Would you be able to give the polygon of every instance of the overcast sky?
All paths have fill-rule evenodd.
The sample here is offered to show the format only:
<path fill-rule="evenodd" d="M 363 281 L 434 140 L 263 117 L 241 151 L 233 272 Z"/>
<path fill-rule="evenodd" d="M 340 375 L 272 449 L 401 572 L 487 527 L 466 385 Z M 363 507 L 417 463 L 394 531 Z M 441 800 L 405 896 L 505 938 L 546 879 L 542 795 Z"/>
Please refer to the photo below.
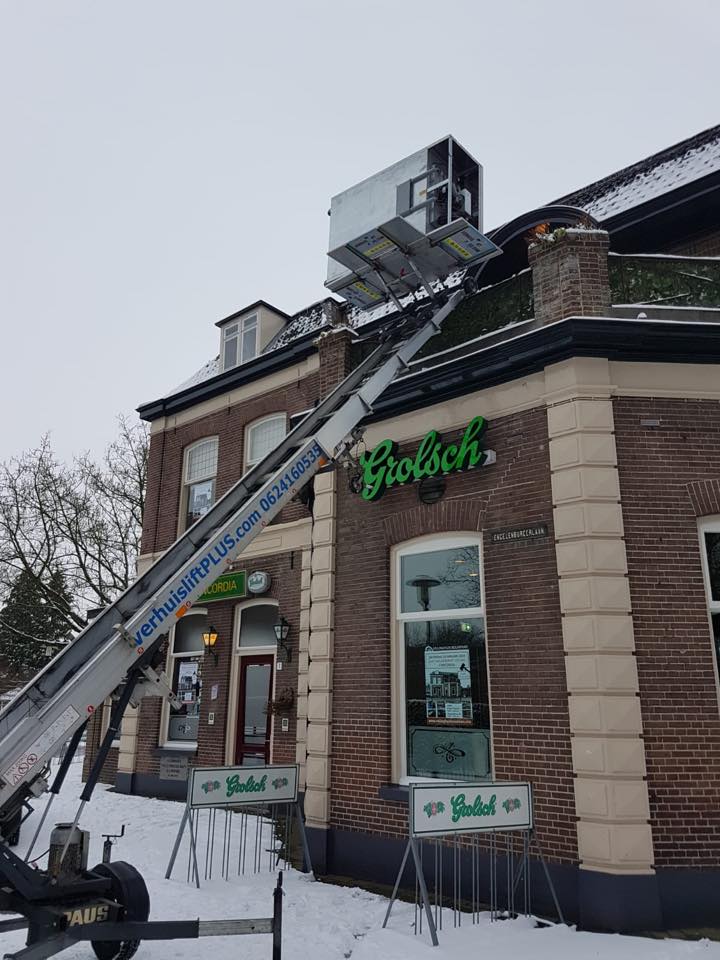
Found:
<path fill-rule="evenodd" d="M 115 433 L 115 415 L 165 394 L 218 351 L 215 321 L 261 297 L 292 313 L 323 296 L 330 196 L 450 132 L 484 164 L 486 229 L 617 169 L 718 122 L 720 5 L 715 2 L 651 0 L 454 2 L 450 0 L 292 2 L 288 0 L 0 0 L 0 401 L 2 405 L 1 460 L 30 447 L 48 430 L 61 457 L 86 449 L 100 451 Z"/>

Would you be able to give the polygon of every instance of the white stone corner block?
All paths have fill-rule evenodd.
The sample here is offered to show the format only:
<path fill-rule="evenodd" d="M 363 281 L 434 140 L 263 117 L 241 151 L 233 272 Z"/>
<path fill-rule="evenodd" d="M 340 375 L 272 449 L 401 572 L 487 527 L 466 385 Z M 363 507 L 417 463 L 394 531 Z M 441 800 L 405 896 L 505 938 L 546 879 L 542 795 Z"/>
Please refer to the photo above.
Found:
<path fill-rule="evenodd" d="M 557 505 L 578 500 L 597 500 L 620 501 L 619 481 L 616 467 L 602 466 L 579 466 L 554 472 L 551 478 L 553 504 Z"/>
<path fill-rule="evenodd" d="M 560 580 L 559 586 L 561 609 L 563 613 L 589 613 L 593 612 L 604 613 L 614 612 L 619 613 L 630 613 L 631 607 L 629 584 L 626 577 L 616 576 L 592 575 L 587 577 L 567 578 Z"/>
<path fill-rule="evenodd" d="M 602 774 L 613 777 L 620 776 L 641 778 L 646 774 L 644 743 L 639 737 L 623 738 L 605 738 L 601 736 L 574 736 L 571 741 L 574 772 L 579 776 Z"/>
<path fill-rule="evenodd" d="M 334 546 L 329 545 L 323 546 L 316 546 L 312 552 L 311 566 L 313 574 L 334 571 Z"/>
<path fill-rule="evenodd" d="M 594 650 L 603 651 L 633 651 L 634 642 L 632 618 L 625 613 L 621 614 L 599 614 L 571 615 L 563 618 L 562 623 L 564 647 L 566 651 Z"/>
<path fill-rule="evenodd" d="M 330 724 L 322 723 L 310 723 L 308 727 L 307 744 L 307 749 L 308 753 L 316 755 L 328 755 L 330 751 L 330 733 L 331 729 Z"/>
<path fill-rule="evenodd" d="M 309 649 L 310 657 L 314 659 L 319 658 L 331 659 L 333 654 L 333 630 L 315 630 L 310 634 Z"/>
<path fill-rule="evenodd" d="M 334 574 L 329 571 L 324 573 L 318 573 L 313 576 L 310 596 L 313 603 L 317 601 L 332 600 L 334 596 L 334 589 L 335 581 Z"/>
<path fill-rule="evenodd" d="M 306 781 L 309 787 L 314 787 L 322 789 L 328 789 L 329 785 L 329 759 L 324 756 L 315 756 L 310 754 L 308 749 L 308 754 L 306 764 Z"/>
<path fill-rule="evenodd" d="M 311 632 L 315 630 L 327 630 L 332 628 L 333 624 L 333 604 L 329 601 L 319 601 L 312 604 L 310 611 L 310 626 Z"/>
<path fill-rule="evenodd" d="M 332 663 L 328 660 L 314 660 L 309 664 L 308 680 L 310 691 L 321 690 L 332 690 Z"/>
<path fill-rule="evenodd" d="M 316 521 L 322 519 L 331 519 L 335 517 L 336 513 L 336 497 L 333 491 L 316 495 L 313 505 L 313 516 Z"/>
<path fill-rule="evenodd" d="M 638 689 L 637 667 L 635 657 L 630 654 L 576 654 L 566 657 L 566 673 L 569 692 L 590 692 L 595 691 L 613 693 L 636 693 Z"/>
<path fill-rule="evenodd" d="M 623 696 L 580 694 L 573 694 L 568 699 L 571 731 L 577 734 L 610 734 L 641 735 L 642 725 L 639 699 L 634 696 Z"/>
<path fill-rule="evenodd" d="M 568 467 L 586 465 L 617 466 L 617 456 L 614 435 L 610 433 L 587 433 L 573 432 L 550 440 L 550 461 L 552 470 L 558 470 Z"/>
<path fill-rule="evenodd" d="M 624 533 L 621 507 L 619 503 L 587 502 L 580 501 L 557 506 L 554 510 L 554 526 L 556 539 L 560 540 L 572 537 L 593 537 L 600 536 L 619 539 Z"/>
<path fill-rule="evenodd" d="M 305 793 L 304 800 L 304 810 L 307 825 L 324 827 L 328 823 L 329 807 L 329 794 L 327 790 L 317 788 L 308 783 Z"/>
<path fill-rule="evenodd" d="M 330 709 L 331 695 L 329 691 L 325 690 L 310 690 L 308 696 L 307 716 L 311 725 L 314 721 L 323 722 L 330 722 Z"/>
<path fill-rule="evenodd" d="M 613 573 L 621 576 L 627 573 L 627 566 L 624 542 L 618 538 L 610 539 L 588 539 L 563 541 L 556 544 L 556 552 L 558 571 L 561 576 L 600 573 Z"/>
<path fill-rule="evenodd" d="M 335 470 L 328 470 L 330 471 L 316 474 L 314 481 L 316 495 L 318 495 L 334 491 L 336 474 Z"/>

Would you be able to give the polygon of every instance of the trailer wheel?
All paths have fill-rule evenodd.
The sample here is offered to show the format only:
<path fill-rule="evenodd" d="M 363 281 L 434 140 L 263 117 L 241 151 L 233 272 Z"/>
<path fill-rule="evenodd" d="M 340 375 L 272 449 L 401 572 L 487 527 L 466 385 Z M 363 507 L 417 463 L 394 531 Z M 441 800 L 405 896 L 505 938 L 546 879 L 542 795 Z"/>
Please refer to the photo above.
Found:
<path fill-rule="evenodd" d="M 111 881 L 111 896 L 124 907 L 124 920 L 145 921 L 149 918 L 150 906 L 149 895 L 142 875 L 131 865 L 122 861 L 98 864 L 91 872 L 104 877 L 109 877 Z M 129 960 L 136 953 L 141 941 L 137 940 L 125 941 L 91 941 L 91 945 L 98 960 Z"/>

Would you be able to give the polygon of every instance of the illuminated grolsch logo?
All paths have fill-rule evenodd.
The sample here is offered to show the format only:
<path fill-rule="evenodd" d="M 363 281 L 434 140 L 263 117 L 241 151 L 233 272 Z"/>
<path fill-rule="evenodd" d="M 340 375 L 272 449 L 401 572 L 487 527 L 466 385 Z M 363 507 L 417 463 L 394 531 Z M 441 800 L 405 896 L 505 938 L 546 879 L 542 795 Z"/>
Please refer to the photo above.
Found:
<path fill-rule="evenodd" d="M 469 422 L 459 443 L 444 444 L 437 431 L 431 430 L 424 436 L 415 455 L 401 458 L 397 456 L 398 444 L 390 439 L 384 440 L 360 458 L 362 473 L 361 497 L 369 501 L 376 500 L 389 488 L 429 478 L 470 469 L 496 462 L 494 451 L 485 449 L 483 440 L 488 424 L 484 417 L 478 415 Z"/>

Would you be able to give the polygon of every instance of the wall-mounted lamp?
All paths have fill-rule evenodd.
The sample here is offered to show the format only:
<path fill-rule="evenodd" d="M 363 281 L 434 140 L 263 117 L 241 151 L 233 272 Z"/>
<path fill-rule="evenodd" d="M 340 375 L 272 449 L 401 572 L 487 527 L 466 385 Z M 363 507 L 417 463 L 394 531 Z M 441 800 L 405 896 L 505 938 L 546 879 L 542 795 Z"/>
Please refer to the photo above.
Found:
<path fill-rule="evenodd" d="M 291 652 L 287 643 L 287 639 L 290 631 L 290 625 L 284 617 L 280 616 L 274 627 L 275 636 L 279 647 L 283 654 L 282 660 L 288 664 L 291 659 Z"/>
<path fill-rule="evenodd" d="M 213 625 L 210 625 L 205 633 L 203 632 L 202 637 L 206 654 L 209 652 L 213 655 L 215 667 L 218 665 L 218 655 L 214 648 L 218 638 L 217 631 Z"/>

